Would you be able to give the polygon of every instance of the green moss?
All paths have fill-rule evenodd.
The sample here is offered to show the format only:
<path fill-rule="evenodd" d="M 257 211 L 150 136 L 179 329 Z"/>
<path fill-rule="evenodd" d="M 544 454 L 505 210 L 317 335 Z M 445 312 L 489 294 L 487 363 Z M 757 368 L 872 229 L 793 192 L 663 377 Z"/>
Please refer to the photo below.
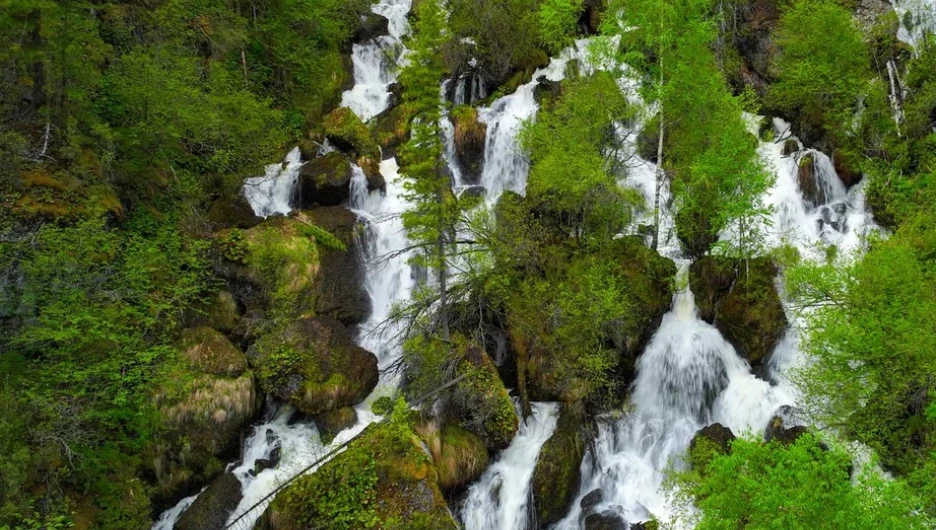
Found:
<path fill-rule="evenodd" d="M 322 119 L 326 137 L 337 147 L 342 151 L 353 152 L 358 156 L 373 155 L 377 153 L 377 145 L 372 137 L 369 129 L 349 108 L 341 107 L 331 112 Z"/>
<path fill-rule="evenodd" d="M 563 405 L 556 430 L 541 448 L 532 479 L 531 486 L 538 520 L 541 525 L 549 525 L 561 519 L 568 511 L 569 505 L 574 500 L 580 486 L 580 468 L 585 449 L 585 435 L 583 431 L 587 423 L 583 421 L 583 410 L 570 405 Z"/>
<path fill-rule="evenodd" d="M 431 450 L 438 473 L 440 486 L 444 489 L 449 489 L 466 485 L 478 478 L 488 465 L 489 461 L 488 451 L 480 438 L 465 429 L 455 425 L 445 425 L 439 435 L 439 447 L 437 453 Z"/>
<path fill-rule="evenodd" d="M 518 419 L 512 402 L 504 386 L 492 361 L 482 349 L 469 343 L 462 337 L 457 335 L 452 338 L 453 344 L 461 359 L 456 370 L 456 376 L 466 376 L 456 387 L 455 398 L 467 418 L 464 425 L 468 430 L 478 435 L 489 448 L 506 448 L 518 430 Z"/>

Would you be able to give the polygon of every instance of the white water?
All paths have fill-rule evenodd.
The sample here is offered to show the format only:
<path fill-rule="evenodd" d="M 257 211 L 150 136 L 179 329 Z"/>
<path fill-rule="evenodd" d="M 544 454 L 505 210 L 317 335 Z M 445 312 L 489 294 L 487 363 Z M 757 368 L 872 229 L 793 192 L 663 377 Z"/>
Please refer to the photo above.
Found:
<path fill-rule="evenodd" d="M 385 17 L 389 20 L 388 35 L 378 37 L 361 44 L 353 44 L 352 59 L 355 85 L 343 94 L 341 105 L 349 108 L 363 120 L 367 121 L 387 108 L 390 95 L 388 88 L 396 79 L 402 51 L 401 39 L 408 30 L 407 14 L 411 7 L 412 0 L 382 0 L 371 8 L 374 13 Z"/>
<path fill-rule="evenodd" d="M 936 0 L 890 0 L 900 20 L 900 24 L 897 35 L 898 39 L 916 48 L 921 44 L 925 33 L 936 31 Z M 910 28 L 905 24 L 909 21 Z"/>
<path fill-rule="evenodd" d="M 509 447 L 500 454 L 496 460 L 469 489 L 467 498 L 462 508 L 460 515 L 466 530 L 519 530 L 527 528 L 527 507 L 531 480 L 537 457 L 542 446 L 552 435 L 556 427 L 559 407 L 557 403 L 531 403 L 532 415 L 522 422 L 516 436 Z"/>
<path fill-rule="evenodd" d="M 282 163 L 270 164 L 265 167 L 265 176 L 248 178 L 245 182 L 243 192 L 256 215 L 263 218 L 276 214 L 288 214 L 292 208 L 292 201 L 294 196 L 300 170 L 302 165 L 300 150 L 297 146 L 289 152 Z"/>

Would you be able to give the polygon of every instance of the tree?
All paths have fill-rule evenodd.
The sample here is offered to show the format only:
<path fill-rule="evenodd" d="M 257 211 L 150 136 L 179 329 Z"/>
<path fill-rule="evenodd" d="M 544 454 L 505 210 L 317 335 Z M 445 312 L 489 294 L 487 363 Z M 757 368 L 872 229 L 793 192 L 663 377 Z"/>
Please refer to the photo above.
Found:
<path fill-rule="evenodd" d="M 449 247 L 454 241 L 454 235 L 459 215 L 458 201 L 452 192 L 450 179 L 445 170 L 442 133 L 440 122 L 444 105 L 439 90 L 444 68 L 439 51 L 447 38 L 445 14 L 437 0 L 428 0 L 419 2 L 413 39 L 410 43 L 409 64 L 401 71 L 400 79 L 404 87 L 403 99 L 414 111 L 410 138 L 401 150 L 401 171 L 405 178 L 404 186 L 410 207 L 402 216 L 404 225 L 412 241 L 423 250 L 416 261 L 436 272 L 439 291 L 439 308 L 437 320 L 446 339 L 450 336 L 447 312 L 447 284 L 449 264 Z"/>
<path fill-rule="evenodd" d="M 679 487 L 675 495 L 686 503 L 694 500 L 699 512 L 687 508 L 681 515 L 684 519 L 695 520 L 697 530 L 735 529 L 788 530 L 875 528 L 902 530 L 931 528 L 933 522 L 921 513 L 919 500 L 904 483 L 886 479 L 869 464 L 858 470 L 854 482 L 851 476 L 852 456 L 840 449 L 827 447 L 808 432 L 788 446 L 776 441 L 765 443 L 758 440 L 740 439 L 733 441 L 728 454 L 703 454 L 706 449 L 703 444 L 698 445 L 692 459 L 695 465 L 691 471 L 672 475 L 672 484 Z"/>

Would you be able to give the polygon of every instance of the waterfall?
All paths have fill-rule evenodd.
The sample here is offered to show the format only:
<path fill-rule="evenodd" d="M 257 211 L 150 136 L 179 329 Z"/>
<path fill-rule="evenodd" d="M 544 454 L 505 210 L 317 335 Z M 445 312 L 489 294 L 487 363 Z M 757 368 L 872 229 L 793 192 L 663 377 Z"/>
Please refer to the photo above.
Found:
<path fill-rule="evenodd" d="M 900 20 L 900 24 L 897 34 L 898 39 L 916 48 L 927 32 L 936 31 L 936 0 L 890 0 Z"/>
<path fill-rule="evenodd" d="M 525 530 L 528 524 L 527 507 L 530 491 L 530 483 L 539 451 L 555 430 L 558 418 L 558 403 L 531 403 L 532 415 L 524 420 L 510 446 L 500 454 L 496 461 L 487 468 L 479 479 L 469 488 L 466 500 L 460 514 L 466 530 Z"/>
<path fill-rule="evenodd" d="M 292 203 L 302 163 L 300 150 L 297 146 L 289 152 L 282 163 L 270 164 L 265 167 L 265 176 L 248 178 L 244 184 L 243 192 L 256 215 L 263 218 L 276 214 L 288 214 L 292 208 Z"/>

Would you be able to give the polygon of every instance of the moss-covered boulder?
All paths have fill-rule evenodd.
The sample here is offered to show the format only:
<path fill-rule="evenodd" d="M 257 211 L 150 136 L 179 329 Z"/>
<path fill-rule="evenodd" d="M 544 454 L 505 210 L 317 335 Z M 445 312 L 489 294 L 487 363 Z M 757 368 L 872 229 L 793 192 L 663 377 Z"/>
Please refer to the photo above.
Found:
<path fill-rule="evenodd" d="M 456 376 L 465 376 L 455 386 L 453 397 L 456 415 L 460 420 L 463 427 L 479 437 L 489 450 L 499 450 L 507 447 L 517 432 L 519 423 L 514 406 L 493 362 L 483 349 L 459 336 L 454 336 L 453 341 L 458 359 Z"/>
<path fill-rule="evenodd" d="M 389 108 L 374 118 L 373 122 L 374 134 L 376 141 L 380 148 L 384 157 L 394 156 L 396 149 L 408 140 L 410 133 L 409 125 L 415 114 L 411 105 L 404 103 Z"/>
<path fill-rule="evenodd" d="M 306 162 L 300 169 L 300 208 L 308 208 L 314 205 L 329 206 L 337 206 L 350 197 L 350 183 L 353 175 L 350 162 L 341 153 L 333 152 Z"/>
<path fill-rule="evenodd" d="M 323 119 L 323 123 L 326 138 L 338 149 L 342 152 L 356 156 L 375 155 L 377 151 L 377 145 L 372 137 L 369 129 L 352 110 L 343 106 L 326 115 Z"/>
<path fill-rule="evenodd" d="M 827 198 L 825 192 L 818 179 L 815 157 L 812 153 L 808 153 L 797 160 L 798 165 L 797 176 L 798 184 L 804 200 L 807 204 L 813 207 L 827 202 Z"/>
<path fill-rule="evenodd" d="M 356 345 L 350 332 L 338 321 L 329 317 L 303 317 L 291 323 L 281 331 L 269 333 L 259 338 L 248 351 L 249 358 L 257 371 L 260 385 L 268 393 L 284 401 L 288 401 L 305 414 L 316 415 L 359 403 L 366 398 L 378 382 L 377 359 L 373 354 Z"/>
<path fill-rule="evenodd" d="M 207 220 L 216 227 L 249 228 L 262 222 L 262 218 L 256 215 L 244 195 L 239 190 L 217 198 L 210 203 L 207 212 Z"/>
<path fill-rule="evenodd" d="M 585 419 L 584 409 L 581 405 L 563 404 L 555 431 L 542 447 L 539 454 L 532 478 L 531 486 L 534 509 L 541 527 L 550 525 L 558 521 L 567 513 L 578 492 L 581 480 L 580 468 L 586 447 L 588 423 Z"/>
<path fill-rule="evenodd" d="M 206 326 L 225 333 L 230 333 L 236 326 L 240 318 L 239 308 L 233 295 L 228 289 L 220 289 L 200 300 L 197 304 L 186 311 L 185 322 L 188 327 L 199 327 Z"/>
<path fill-rule="evenodd" d="M 338 409 L 330 410 L 315 416 L 314 420 L 322 442 L 327 444 L 331 442 L 337 434 L 344 430 L 353 426 L 357 423 L 357 414 L 354 408 L 347 406 Z"/>
<path fill-rule="evenodd" d="M 358 158 L 357 163 L 361 168 L 364 173 L 367 180 L 367 187 L 369 191 L 380 190 L 386 190 L 386 184 L 385 179 L 380 170 L 380 160 L 374 156 L 363 156 Z"/>
<path fill-rule="evenodd" d="M 216 479 L 202 492 L 198 496 L 189 508 L 184 511 L 174 526 L 174 530 L 223 530 L 228 519 L 235 510 L 243 496 L 240 481 L 231 473 L 225 473 Z"/>
<path fill-rule="evenodd" d="M 193 368 L 208 374 L 236 377 L 244 373 L 247 369 L 247 361 L 244 353 L 231 343 L 227 337 L 215 329 L 207 327 L 185 329 L 182 333 L 181 345 L 183 356 Z"/>
<path fill-rule="evenodd" d="M 461 106 L 454 109 L 451 114 L 454 128 L 454 144 L 456 157 L 466 179 L 474 182 L 480 179 L 484 159 L 485 143 L 488 125 L 479 121 L 477 109 L 469 106 Z"/>
<path fill-rule="evenodd" d="M 345 325 L 353 325 L 363 322 L 371 312 L 371 301 L 366 289 L 366 280 L 364 264 L 362 258 L 364 251 L 359 233 L 363 226 L 354 213 L 344 207 L 329 207 L 300 212 L 296 217 L 298 220 L 325 230 L 340 243 L 341 248 L 330 247 L 321 248 L 319 254 L 319 269 L 312 293 L 315 301 L 314 308 L 316 314 L 334 317 Z"/>
<path fill-rule="evenodd" d="M 423 450 L 421 441 L 407 425 L 396 422 L 372 426 L 344 452 L 334 458 L 313 474 L 303 476 L 278 494 L 256 525 L 256 530 L 311 530 L 325 528 L 396 530 L 455 530 L 460 528 L 448 508 L 439 486 L 438 474 L 429 455 Z"/>
<path fill-rule="evenodd" d="M 183 343 L 187 345 L 178 363 L 174 363 L 166 368 L 154 398 L 160 429 L 149 450 L 154 475 L 156 479 L 155 500 L 160 501 L 172 500 L 223 471 L 225 461 L 236 456 L 242 430 L 250 423 L 258 409 L 258 398 L 252 373 L 244 370 L 247 364 L 243 354 L 231 345 L 223 335 L 208 328 L 198 328 L 187 333 Z"/>
<path fill-rule="evenodd" d="M 363 15 L 352 39 L 356 43 L 360 43 L 389 34 L 389 20 L 383 16 L 372 12 L 368 12 Z"/>
<path fill-rule="evenodd" d="M 768 424 L 764 432 L 764 438 L 765 442 L 776 441 L 785 445 L 790 445 L 796 442 L 800 437 L 809 431 L 805 426 L 799 425 L 790 427 L 786 427 L 782 416 L 778 415 L 772 418 Z"/>
<path fill-rule="evenodd" d="M 480 477 L 489 462 L 489 454 L 483 441 L 471 432 L 457 425 L 448 424 L 440 429 L 434 424 L 426 424 L 415 427 L 417 431 L 425 442 L 429 450 L 438 473 L 440 487 L 444 490 L 452 490 L 469 484 Z"/>
<path fill-rule="evenodd" d="M 728 428 L 720 424 L 716 423 L 705 427 L 696 432 L 690 443 L 689 452 L 689 464 L 697 471 L 704 473 L 711 460 L 720 455 L 731 454 L 731 444 L 736 438 L 733 432 Z"/>
<path fill-rule="evenodd" d="M 777 268 L 769 258 L 742 260 L 708 256 L 693 263 L 690 268 L 690 285 L 695 297 L 700 317 L 704 320 L 715 325 L 723 335 L 754 368 L 758 368 L 769 356 L 789 326 L 775 284 Z"/>

